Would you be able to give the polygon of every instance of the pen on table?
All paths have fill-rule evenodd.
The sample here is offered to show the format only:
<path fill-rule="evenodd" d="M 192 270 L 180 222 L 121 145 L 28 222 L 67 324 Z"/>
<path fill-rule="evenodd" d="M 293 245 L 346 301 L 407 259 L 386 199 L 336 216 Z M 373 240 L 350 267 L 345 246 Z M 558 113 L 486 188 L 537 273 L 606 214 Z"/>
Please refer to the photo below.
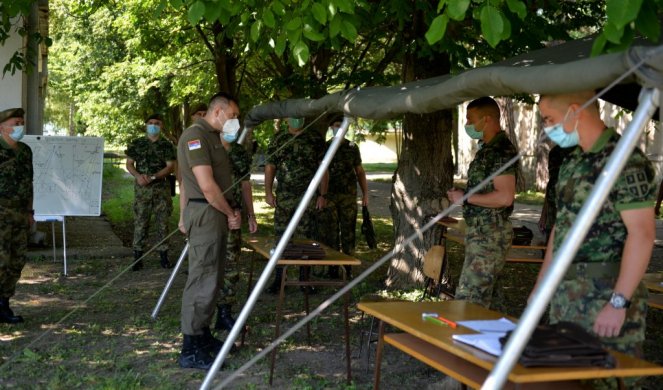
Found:
<path fill-rule="evenodd" d="M 457 327 L 457 323 L 451 320 L 445 318 L 441 316 L 438 316 L 435 318 L 445 323 L 451 327 L 455 329 Z"/>

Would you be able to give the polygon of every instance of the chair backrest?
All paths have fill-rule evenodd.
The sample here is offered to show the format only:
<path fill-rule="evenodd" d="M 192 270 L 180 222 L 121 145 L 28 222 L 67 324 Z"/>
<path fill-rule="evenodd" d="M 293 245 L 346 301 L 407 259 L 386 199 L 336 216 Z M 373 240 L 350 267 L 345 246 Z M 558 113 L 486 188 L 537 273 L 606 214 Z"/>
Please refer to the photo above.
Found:
<path fill-rule="evenodd" d="M 439 282 L 442 272 L 442 265 L 445 252 L 445 247 L 440 245 L 433 245 L 427 252 L 424 256 L 423 271 L 424 275 L 430 278 L 436 282 Z"/>

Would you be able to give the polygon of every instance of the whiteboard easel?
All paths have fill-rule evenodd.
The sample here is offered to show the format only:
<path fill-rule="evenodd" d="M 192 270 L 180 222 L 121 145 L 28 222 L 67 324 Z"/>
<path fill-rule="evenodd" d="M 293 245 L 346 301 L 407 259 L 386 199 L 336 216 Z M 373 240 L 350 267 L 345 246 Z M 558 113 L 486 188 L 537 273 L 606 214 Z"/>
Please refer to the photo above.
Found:
<path fill-rule="evenodd" d="M 66 243 L 66 237 L 65 216 L 36 215 L 34 215 L 35 222 L 51 222 L 52 237 L 53 251 L 53 259 L 54 263 L 57 259 L 56 252 L 55 227 L 55 222 L 62 222 L 62 235 L 63 245 L 62 243 L 63 251 L 64 275 L 67 276 L 67 266 Z"/>

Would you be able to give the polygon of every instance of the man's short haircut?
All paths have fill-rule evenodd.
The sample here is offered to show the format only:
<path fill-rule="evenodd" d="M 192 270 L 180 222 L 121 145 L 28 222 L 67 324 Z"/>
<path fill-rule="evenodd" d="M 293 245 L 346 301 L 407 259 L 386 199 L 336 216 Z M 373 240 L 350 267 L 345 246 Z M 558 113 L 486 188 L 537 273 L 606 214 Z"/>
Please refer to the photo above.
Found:
<path fill-rule="evenodd" d="M 487 115 L 491 116 L 499 122 L 500 118 L 500 110 L 499 106 L 493 98 L 485 96 L 474 100 L 469 103 L 466 110 L 474 109 L 478 109 L 483 113 Z"/>
<path fill-rule="evenodd" d="M 231 102 L 238 104 L 237 100 L 229 94 L 224 92 L 218 92 L 210 99 L 208 106 L 211 111 L 216 105 L 221 105 L 222 108 L 225 108 L 229 106 Z"/>
<path fill-rule="evenodd" d="M 572 104 L 577 104 L 581 106 L 594 97 L 595 92 L 590 90 L 588 91 L 580 91 L 561 94 L 544 94 L 539 97 L 539 102 L 544 99 L 548 99 L 552 106 L 559 110 L 565 110 Z M 599 113 L 599 108 L 598 99 L 592 104 L 587 107 L 588 111 Z"/>
<path fill-rule="evenodd" d="M 163 120 L 160 114 L 156 113 L 155 113 L 151 115 L 145 120 L 145 124 L 146 123 L 151 120 L 158 120 L 162 122 L 163 122 Z"/>

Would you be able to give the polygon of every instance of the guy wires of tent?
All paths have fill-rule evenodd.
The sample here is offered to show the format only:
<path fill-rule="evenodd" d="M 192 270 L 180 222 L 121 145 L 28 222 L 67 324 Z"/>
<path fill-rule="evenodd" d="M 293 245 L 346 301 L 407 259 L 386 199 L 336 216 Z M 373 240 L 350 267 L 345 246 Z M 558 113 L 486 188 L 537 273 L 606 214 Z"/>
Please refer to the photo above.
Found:
<path fill-rule="evenodd" d="M 259 296 L 268 282 L 269 278 L 301 219 L 309 203 L 312 199 L 335 154 L 344 138 L 350 123 L 348 118 L 344 117 L 340 130 L 336 134 L 319 167 L 297 208 L 284 233 L 271 256 L 246 303 L 243 307 L 234 325 L 224 343 L 222 348 L 208 372 L 200 388 L 202 390 L 208 389 L 235 341 L 239 335 L 243 327 Z"/>
<path fill-rule="evenodd" d="M 631 122 L 622 136 L 589 196 L 586 200 L 572 226 L 559 249 L 554 255 L 553 260 L 525 310 L 513 334 L 506 345 L 502 355 L 482 386 L 482 390 L 495 389 L 501 389 L 507 380 L 509 373 L 518 359 L 545 309 L 561 281 L 599 211 L 600 207 L 605 201 L 612 187 L 634 149 L 647 122 L 654 114 L 658 105 L 661 91 L 657 89 L 643 89 L 639 99 L 640 103 Z"/>

